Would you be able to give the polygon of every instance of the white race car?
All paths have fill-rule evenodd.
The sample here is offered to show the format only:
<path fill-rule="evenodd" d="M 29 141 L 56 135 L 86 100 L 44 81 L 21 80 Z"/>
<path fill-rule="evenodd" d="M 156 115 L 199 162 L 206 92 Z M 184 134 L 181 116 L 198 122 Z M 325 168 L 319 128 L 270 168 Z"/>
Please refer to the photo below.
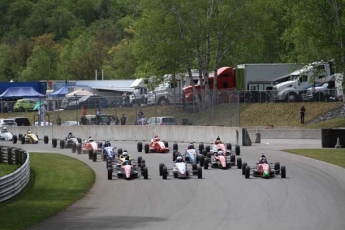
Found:
<path fill-rule="evenodd" d="M 198 165 L 194 164 L 192 166 L 192 170 L 189 170 L 188 168 L 188 164 L 185 161 L 181 162 L 175 162 L 173 167 L 172 169 L 168 169 L 162 162 L 159 166 L 159 172 L 163 179 L 167 179 L 168 174 L 169 176 L 169 171 L 174 178 L 190 178 L 190 176 L 198 176 L 198 179 L 202 179 L 202 168 L 197 166 Z"/>
<path fill-rule="evenodd" d="M 10 132 L 6 129 L 4 129 L 5 127 L 1 130 L 0 135 L 0 140 L 3 141 L 13 141 L 13 143 L 16 143 L 17 141 L 17 136 Z"/>

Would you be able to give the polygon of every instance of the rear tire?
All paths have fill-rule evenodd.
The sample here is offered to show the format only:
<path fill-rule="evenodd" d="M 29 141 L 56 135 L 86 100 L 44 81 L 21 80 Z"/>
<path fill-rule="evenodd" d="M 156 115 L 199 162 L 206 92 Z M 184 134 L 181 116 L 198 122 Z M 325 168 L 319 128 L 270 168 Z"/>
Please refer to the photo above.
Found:
<path fill-rule="evenodd" d="M 137 145 L 137 150 L 138 152 L 142 152 L 143 145 L 142 142 L 138 142 Z"/>
<path fill-rule="evenodd" d="M 79 143 L 78 142 L 77 149 L 77 154 L 81 154 L 82 150 L 81 144 Z"/>
<path fill-rule="evenodd" d="M 168 142 L 164 141 L 164 145 L 167 149 L 169 146 Z"/>
<path fill-rule="evenodd" d="M 241 157 L 238 157 L 237 160 L 237 168 L 240 169 L 242 168 L 242 161 Z"/>
<path fill-rule="evenodd" d="M 138 166 L 139 165 L 142 163 L 142 157 L 140 155 L 137 159 Z"/>
<path fill-rule="evenodd" d="M 144 150 L 146 154 L 149 153 L 149 144 L 146 143 L 144 147 Z"/>
<path fill-rule="evenodd" d="M 193 163 L 192 166 L 192 170 L 195 171 L 196 171 L 198 167 L 197 168 L 197 164 Z"/>
<path fill-rule="evenodd" d="M 173 162 L 175 162 L 177 155 L 177 151 L 175 149 L 173 152 Z"/>
<path fill-rule="evenodd" d="M 286 178 L 286 170 L 285 166 L 281 166 L 281 178 Z"/>
<path fill-rule="evenodd" d="M 205 166 L 204 165 L 205 160 L 205 156 L 204 155 L 200 155 L 199 158 L 199 162 L 201 167 Z"/>
<path fill-rule="evenodd" d="M 275 162 L 274 166 L 275 174 L 278 174 L 279 176 L 280 172 L 280 163 L 279 162 Z"/>
<path fill-rule="evenodd" d="M 108 170 L 108 180 L 112 180 L 112 170 Z"/>
<path fill-rule="evenodd" d="M 71 149 L 72 153 L 76 153 L 76 148 L 77 150 L 76 143 L 72 143 L 72 145 Z"/>
<path fill-rule="evenodd" d="M 204 162 L 204 169 L 207 170 L 209 165 L 209 160 L 207 157 Z"/>
<path fill-rule="evenodd" d="M 49 137 L 48 136 L 44 136 L 44 143 L 47 144 L 49 143 Z"/>
<path fill-rule="evenodd" d="M 179 144 L 175 143 L 173 145 L 173 150 L 179 151 L 178 150 L 178 145 Z"/>
<path fill-rule="evenodd" d="M 250 176 L 250 167 L 248 166 L 246 166 L 245 171 L 245 178 L 247 178 L 247 180 Z"/>
<path fill-rule="evenodd" d="M 163 175 L 163 171 L 164 163 L 160 163 L 159 166 L 159 175 L 162 176 Z"/>
<path fill-rule="evenodd" d="M 235 163 L 236 159 L 235 154 L 231 154 L 230 157 L 230 161 L 231 163 Z"/>
<path fill-rule="evenodd" d="M 118 156 L 122 155 L 123 151 L 122 148 L 119 148 L 117 154 L 118 152 Z"/>
<path fill-rule="evenodd" d="M 21 139 L 21 144 L 25 144 L 25 138 L 24 135 Z"/>
<path fill-rule="evenodd" d="M 240 155 L 240 146 L 238 145 L 235 146 L 235 151 L 236 155 Z"/>
<path fill-rule="evenodd" d="M 98 142 L 97 145 L 98 148 L 102 148 L 103 145 L 102 142 Z"/>
<path fill-rule="evenodd" d="M 57 140 L 58 139 L 54 138 L 52 140 L 52 147 L 55 148 L 57 147 Z"/>
<path fill-rule="evenodd" d="M 93 156 L 93 150 L 89 150 L 88 154 L 89 158 L 89 160 L 92 160 Z"/>
<path fill-rule="evenodd" d="M 206 149 L 206 152 L 210 152 L 210 146 L 208 144 L 205 149 Z"/>
<path fill-rule="evenodd" d="M 60 140 L 60 149 L 64 149 L 65 145 L 65 141 L 64 140 Z"/>
<path fill-rule="evenodd" d="M 200 167 L 197 168 L 198 175 L 198 179 L 202 179 L 202 168 Z"/>
<path fill-rule="evenodd" d="M 168 175 L 167 171 L 167 167 L 164 166 L 163 169 L 162 177 L 163 179 L 167 179 L 167 173 Z"/>
<path fill-rule="evenodd" d="M 13 144 L 16 144 L 17 142 L 17 136 L 15 135 L 13 135 L 12 140 Z"/>
<path fill-rule="evenodd" d="M 231 142 L 230 144 L 229 142 L 226 146 L 226 149 L 231 150 L 232 148 Z"/>
<path fill-rule="evenodd" d="M 80 143 L 81 145 L 82 141 L 80 137 L 79 136 L 77 139 L 78 143 Z"/>
<path fill-rule="evenodd" d="M 143 168 L 143 173 L 144 179 L 148 179 L 148 168 L 146 167 Z"/>
<path fill-rule="evenodd" d="M 92 158 L 93 162 L 96 162 L 97 160 L 97 152 L 93 152 Z"/>
<path fill-rule="evenodd" d="M 245 161 L 242 165 L 242 175 L 245 175 L 245 171 L 247 164 Z"/>
<path fill-rule="evenodd" d="M 205 144 L 201 143 L 199 145 L 199 152 L 201 153 L 204 149 L 204 145 Z"/>

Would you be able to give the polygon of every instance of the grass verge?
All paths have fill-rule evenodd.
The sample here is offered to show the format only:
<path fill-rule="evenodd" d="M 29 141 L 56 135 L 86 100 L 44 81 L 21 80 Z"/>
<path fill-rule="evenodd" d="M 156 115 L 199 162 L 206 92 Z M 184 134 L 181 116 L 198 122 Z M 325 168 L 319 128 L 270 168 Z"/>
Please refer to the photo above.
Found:
<path fill-rule="evenodd" d="M 0 163 L 0 177 L 4 176 L 11 173 L 15 171 L 18 167 L 17 165 L 9 165 L 6 163 Z"/>
<path fill-rule="evenodd" d="M 296 154 L 327 162 L 341 167 L 345 168 L 345 149 L 289 149 L 285 150 L 285 151 Z"/>
<path fill-rule="evenodd" d="M 58 154 L 48 153 L 30 153 L 31 174 L 30 181 L 26 188 L 17 196 L 10 200 L 0 204 L 0 229 L 13 229 L 11 230 L 22 229 L 34 225 L 48 218 L 53 216 L 62 210 L 74 203 L 88 192 L 94 183 L 95 179 L 95 175 L 91 168 L 82 162 L 70 157 Z"/>

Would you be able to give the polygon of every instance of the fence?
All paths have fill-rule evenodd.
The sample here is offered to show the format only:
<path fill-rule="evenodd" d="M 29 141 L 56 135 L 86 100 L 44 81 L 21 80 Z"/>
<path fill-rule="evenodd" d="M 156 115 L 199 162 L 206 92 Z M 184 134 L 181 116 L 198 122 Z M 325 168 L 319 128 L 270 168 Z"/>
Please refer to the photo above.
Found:
<path fill-rule="evenodd" d="M 7 200 L 16 195 L 26 186 L 30 179 L 30 163 L 29 154 L 24 150 L 18 148 L 14 148 L 10 147 L 0 146 L 0 163 L 14 164 L 21 165 L 17 170 L 10 174 L 0 178 L 0 202 Z"/>

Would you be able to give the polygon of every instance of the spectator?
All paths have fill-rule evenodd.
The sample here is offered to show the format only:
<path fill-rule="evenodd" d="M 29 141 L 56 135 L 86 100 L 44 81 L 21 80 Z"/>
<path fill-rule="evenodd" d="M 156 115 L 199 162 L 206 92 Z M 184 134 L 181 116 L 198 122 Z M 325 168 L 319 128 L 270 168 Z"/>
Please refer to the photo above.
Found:
<path fill-rule="evenodd" d="M 86 116 L 87 115 L 87 111 L 85 105 L 82 110 L 82 116 Z"/>
<path fill-rule="evenodd" d="M 305 108 L 303 104 L 300 109 L 300 116 L 301 124 L 304 124 L 304 121 L 306 109 Z"/>
<path fill-rule="evenodd" d="M 99 108 L 96 113 L 96 123 L 99 125 L 101 121 L 101 117 L 102 113 L 100 108 Z"/>
<path fill-rule="evenodd" d="M 121 125 L 126 125 L 126 118 L 124 114 L 123 114 L 121 118 Z"/>
<path fill-rule="evenodd" d="M 140 108 L 140 111 L 138 115 L 138 119 L 142 119 L 144 116 L 143 112 L 142 112 Z"/>
<path fill-rule="evenodd" d="M 39 116 L 38 122 L 39 126 L 45 126 L 45 114 L 46 110 L 44 104 L 43 104 L 39 107 L 38 114 L 38 118 Z"/>
<path fill-rule="evenodd" d="M 117 116 L 114 118 L 115 125 L 119 125 L 119 120 Z"/>

